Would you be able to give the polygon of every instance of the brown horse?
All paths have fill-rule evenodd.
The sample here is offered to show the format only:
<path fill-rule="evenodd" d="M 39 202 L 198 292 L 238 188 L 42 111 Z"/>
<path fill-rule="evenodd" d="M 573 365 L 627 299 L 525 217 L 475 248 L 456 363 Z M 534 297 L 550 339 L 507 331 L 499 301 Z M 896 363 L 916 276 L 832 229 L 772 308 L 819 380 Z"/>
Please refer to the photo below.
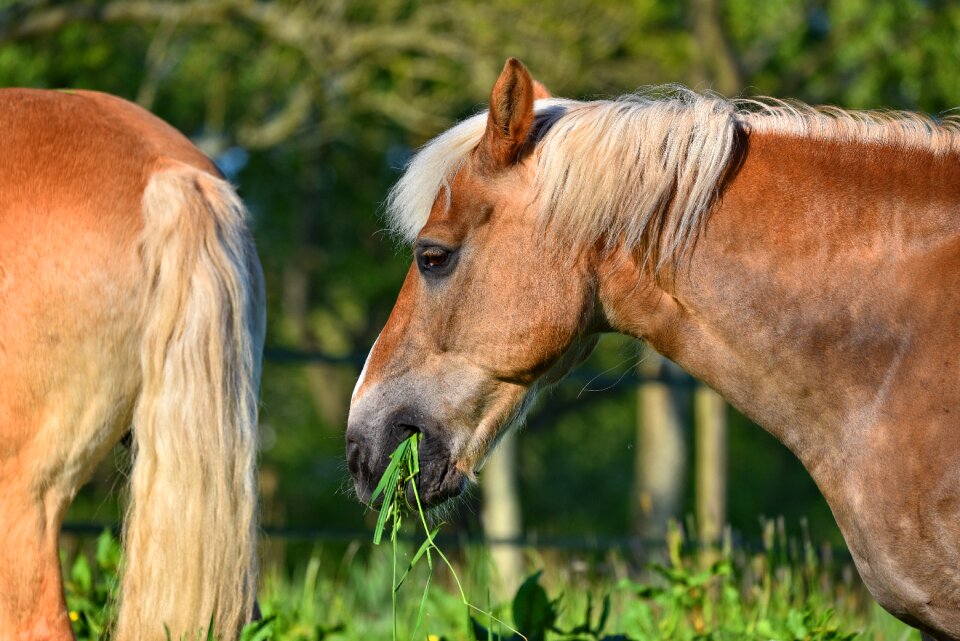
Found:
<path fill-rule="evenodd" d="M 256 423 L 260 360 L 264 327 L 262 273 L 247 229 L 243 206 L 212 164 L 187 139 L 155 117 L 123 100 L 98 93 L 2 90 L 0 98 L 0 434 L 0 637 L 26 640 L 73 639 L 62 591 L 58 538 L 64 512 L 100 458 L 132 427 L 134 459 L 124 538 L 124 568 L 115 638 L 125 641 L 165 639 L 195 638 L 212 623 L 222 639 L 233 639 L 251 612 L 255 587 Z"/>
<path fill-rule="evenodd" d="M 422 431 L 420 494 L 431 504 L 459 493 L 538 387 L 556 379 L 586 355 L 599 332 L 616 331 L 640 338 L 714 388 L 788 446 L 809 470 L 833 509 L 864 581 L 877 600 L 894 615 L 939 639 L 960 639 L 960 246 L 960 121 L 938 121 L 917 114 L 849 112 L 770 100 L 733 102 L 676 89 L 664 96 L 587 102 L 548 99 L 519 62 L 510 59 L 492 90 L 489 110 L 440 135 L 416 156 L 387 201 L 392 226 L 413 244 L 414 260 L 389 321 L 375 344 L 353 397 L 346 439 L 349 465 L 363 500 L 385 464 L 385 455 L 406 432 Z"/>

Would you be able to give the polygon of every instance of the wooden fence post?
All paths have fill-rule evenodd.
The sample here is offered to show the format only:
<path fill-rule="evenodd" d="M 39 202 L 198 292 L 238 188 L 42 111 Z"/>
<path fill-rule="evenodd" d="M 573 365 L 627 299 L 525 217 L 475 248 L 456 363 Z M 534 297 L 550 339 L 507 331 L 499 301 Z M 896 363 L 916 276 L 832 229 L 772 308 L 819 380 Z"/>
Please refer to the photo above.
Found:
<path fill-rule="evenodd" d="M 685 396 L 658 379 L 640 383 L 637 396 L 637 443 L 635 463 L 635 484 L 632 511 L 635 532 L 644 540 L 661 540 L 666 535 L 669 519 L 680 517 L 686 468 L 686 449 L 684 436 L 682 407 Z M 649 349 L 647 355 L 637 368 L 641 375 L 658 376 L 664 367 L 669 367 L 667 360 Z"/>
<path fill-rule="evenodd" d="M 512 432 L 502 438 L 497 448 L 487 461 L 480 474 L 483 499 L 482 520 L 485 538 L 489 541 L 512 541 L 520 538 L 522 534 L 521 510 L 516 470 L 517 458 L 516 433 Z M 500 542 L 491 546 L 491 555 L 496 571 L 496 594 L 499 599 L 509 599 L 520 584 L 524 571 L 522 550 L 518 544 Z"/>
<path fill-rule="evenodd" d="M 696 429 L 695 438 L 696 514 L 699 540 L 704 544 L 711 545 L 719 544 L 726 521 L 727 453 L 727 421 L 726 404 L 721 396 L 707 386 L 698 386 L 694 394 L 695 418 Z"/>

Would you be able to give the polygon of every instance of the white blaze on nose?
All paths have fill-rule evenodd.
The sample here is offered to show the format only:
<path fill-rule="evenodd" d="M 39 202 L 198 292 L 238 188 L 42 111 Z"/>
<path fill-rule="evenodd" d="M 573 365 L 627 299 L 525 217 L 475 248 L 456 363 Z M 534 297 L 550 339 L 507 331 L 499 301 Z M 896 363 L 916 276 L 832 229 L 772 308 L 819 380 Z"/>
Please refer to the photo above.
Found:
<path fill-rule="evenodd" d="M 369 352 L 357 381 L 351 397 L 351 403 L 353 402 L 365 379 L 370 358 L 374 350 L 379 339 L 379 334 Z"/>

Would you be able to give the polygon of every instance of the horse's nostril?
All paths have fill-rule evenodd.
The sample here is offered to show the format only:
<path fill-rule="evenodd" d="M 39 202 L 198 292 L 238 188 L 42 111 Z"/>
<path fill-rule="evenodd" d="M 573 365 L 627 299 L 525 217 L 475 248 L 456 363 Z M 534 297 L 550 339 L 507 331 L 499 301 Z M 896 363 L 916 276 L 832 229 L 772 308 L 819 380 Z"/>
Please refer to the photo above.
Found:
<path fill-rule="evenodd" d="M 350 472 L 354 477 L 358 476 L 361 470 L 362 448 L 360 442 L 356 439 L 348 436 L 347 440 L 346 449 L 348 468 Z"/>
<path fill-rule="evenodd" d="M 421 433 L 423 430 L 419 427 L 414 425 L 399 423 L 395 425 L 396 430 L 401 434 L 404 439 L 416 434 Z"/>

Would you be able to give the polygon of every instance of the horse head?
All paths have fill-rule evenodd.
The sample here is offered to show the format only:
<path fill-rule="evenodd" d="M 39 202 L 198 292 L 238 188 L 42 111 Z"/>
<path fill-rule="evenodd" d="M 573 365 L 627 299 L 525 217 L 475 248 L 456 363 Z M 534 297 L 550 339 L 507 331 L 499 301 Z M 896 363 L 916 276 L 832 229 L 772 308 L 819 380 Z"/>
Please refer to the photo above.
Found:
<path fill-rule="evenodd" d="M 406 228 L 413 247 L 413 260 L 389 320 L 372 348 L 352 397 L 346 439 L 349 468 L 360 500 L 368 500 L 395 447 L 411 433 L 421 432 L 419 491 L 421 499 L 430 506 L 461 493 L 502 434 L 520 418 L 539 387 L 557 380 L 589 354 L 595 344 L 596 304 L 594 266 L 586 253 L 574 257 L 547 248 L 538 227 L 532 179 L 536 170 L 535 137 L 545 118 L 535 115 L 535 101 L 550 96 L 519 61 L 510 59 L 492 89 L 489 112 L 474 117 L 443 135 L 418 155 L 394 191 L 389 205 L 396 227 Z M 458 156 L 456 148 L 470 147 Z"/>

